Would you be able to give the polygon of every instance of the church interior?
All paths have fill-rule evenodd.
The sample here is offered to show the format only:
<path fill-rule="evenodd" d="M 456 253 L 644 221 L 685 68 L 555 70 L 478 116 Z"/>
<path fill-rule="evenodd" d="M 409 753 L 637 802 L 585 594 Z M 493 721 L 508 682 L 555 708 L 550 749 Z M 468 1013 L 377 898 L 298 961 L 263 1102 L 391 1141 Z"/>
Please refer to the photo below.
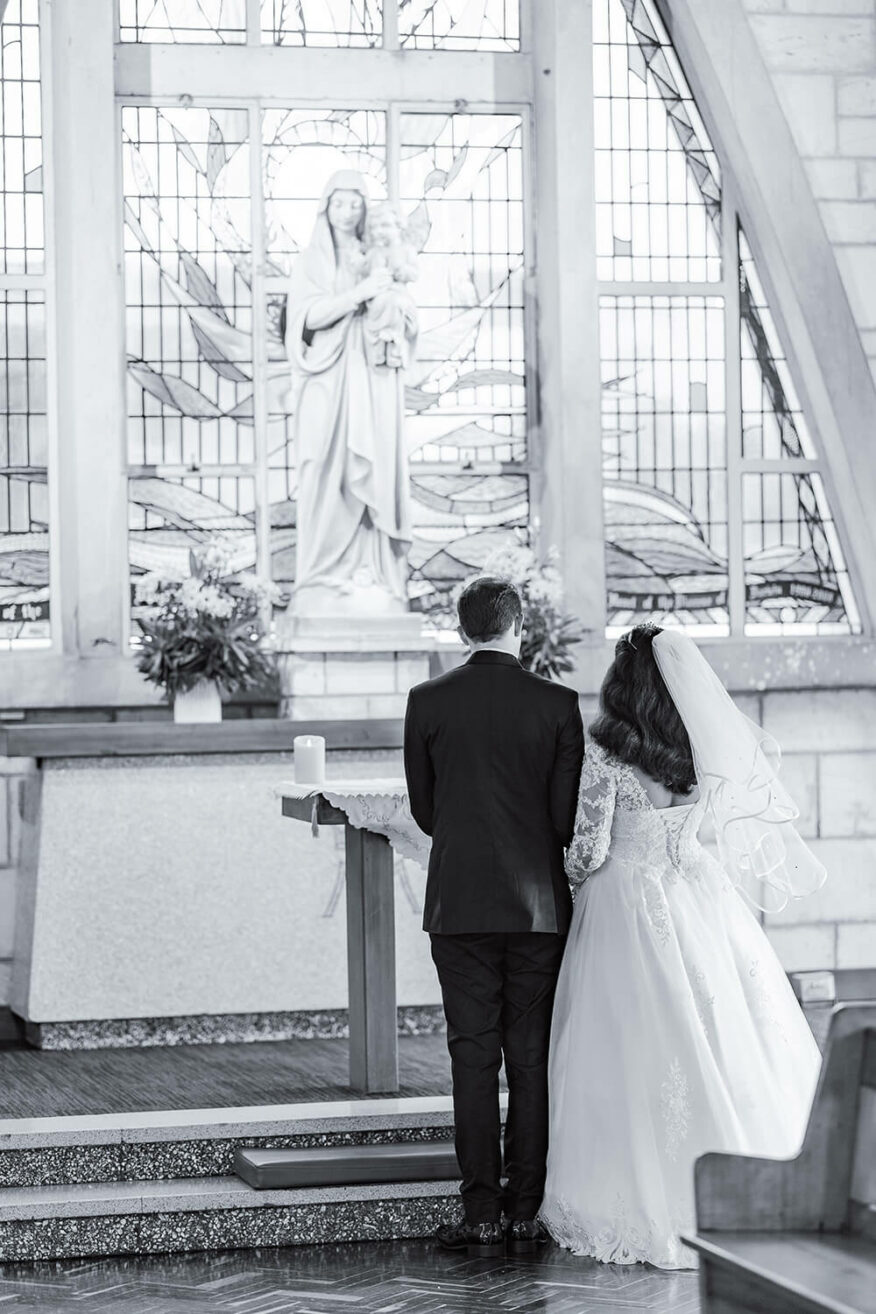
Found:
<path fill-rule="evenodd" d="M 876 3 L 854 0 L 0 0 L 2 182 L 0 308 L 0 1304 L 20 1309 L 369 1311 L 875 1309 L 876 1148 Z M 696 1273 L 604 1266 L 553 1250 L 546 1260 L 478 1263 L 433 1253 L 428 1237 L 457 1197 L 450 1082 L 440 990 L 422 927 L 427 858 L 403 797 L 403 718 L 409 689 L 466 659 L 455 625 L 458 593 L 477 574 L 508 576 L 524 596 L 529 668 L 577 689 L 586 727 L 619 635 L 645 621 L 690 634 L 744 713 L 782 748 L 782 778 L 800 810 L 799 831 L 829 873 L 823 889 L 760 918 L 834 1071 L 857 1093 L 830 1154 L 798 1193 L 832 1188 L 856 1206 L 855 1280 L 837 1305 L 784 1279 L 721 1298 L 715 1273 L 769 1271 L 774 1251 L 731 1262 L 713 1237 L 747 1226 L 715 1204 L 716 1182 L 697 1177 L 710 1241 Z M 361 279 L 380 290 L 346 335 L 308 309 L 330 293 L 340 304 Z M 325 1151 L 353 1162 L 353 1178 L 290 1176 L 289 1162 Z M 356 1151 L 384 1146 L 390 1166 L 377 1182 L 355 1178 Z M 817 1226 L 839 1235 L 852 1215 L 826 1212 Z M 394 1177 L 392 1150 L 412 1154 L 416 1171 Z M 809 1132 L 826 1136 L 831 1113 L 817 1103 Z M 854 1184 L 835 1165 L 852 1155 L 859 1126 Z"/>

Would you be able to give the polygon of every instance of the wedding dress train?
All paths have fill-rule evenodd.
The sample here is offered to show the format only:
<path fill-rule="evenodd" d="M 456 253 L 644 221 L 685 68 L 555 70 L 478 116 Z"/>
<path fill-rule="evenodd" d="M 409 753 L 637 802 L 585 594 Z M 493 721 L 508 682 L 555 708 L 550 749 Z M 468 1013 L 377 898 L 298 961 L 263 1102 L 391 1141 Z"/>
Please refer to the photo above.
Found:
<path fill-rule="evenodd" d="M 566 861 L 570 879 L 579 889 L 556 995 L 550 1057 L 550 1146 L 542 1219 L 556 1240 L 578 1254 L 618 1263 L 642 1261 L 668 1268 L 694 1266 L 694 1254 L 679 1241 L 679 1232 L 694 1230 L 693 1162 L 708 1150 L 786 1157 L 799 1149 L 820 1066 L 819 1051 L 778 960 L 758 922 L 720 864 L 697 839 L 706 802 L 656 810 L 632 769 L 593 743 L 585 760 L 576 833 Z"/>

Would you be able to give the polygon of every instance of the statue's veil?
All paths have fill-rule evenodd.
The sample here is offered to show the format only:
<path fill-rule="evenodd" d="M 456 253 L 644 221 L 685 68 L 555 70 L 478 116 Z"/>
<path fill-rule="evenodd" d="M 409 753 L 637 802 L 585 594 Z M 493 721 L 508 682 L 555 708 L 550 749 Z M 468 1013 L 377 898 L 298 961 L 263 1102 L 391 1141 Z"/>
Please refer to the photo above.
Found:
<path fill-rule="evenodd" d="M 724 869 L 747 900 L 761 911 L 778 912 L 793 898 L 801 898 L 819 889 L 826 879 L 826 871 L 792 825 L 800 813 L 779 778 L 780 750 L 775 740 L 739 710 L 692 639 L 679 630 L 663 629 L 653 640 L 652 649 L 657 665 L 689 736 L 698 786 L 714 821 L 719 852 Z"/>

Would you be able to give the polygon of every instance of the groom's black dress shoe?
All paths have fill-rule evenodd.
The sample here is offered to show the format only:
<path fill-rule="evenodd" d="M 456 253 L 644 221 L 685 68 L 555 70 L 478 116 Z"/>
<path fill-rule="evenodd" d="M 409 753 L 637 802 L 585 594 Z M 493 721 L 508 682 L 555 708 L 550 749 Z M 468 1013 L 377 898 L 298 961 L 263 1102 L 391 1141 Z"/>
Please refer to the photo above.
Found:
<path fill-rule="evenodd" d="M 532 1253 L 549 1242 L 550 1238 L 546 1230 L 538 1220 L 513 1220 L 507 1226 L 505 1234 L 508 1252 L 513 1254 Z"/>
<path fill-rule="evenodd" d="M 456 1224 L 443 1224 L 438 1226 L 435 1234 L 438 1241 L 444 1248 L 454 1250 L 467 1250 L 469 1256 L 486 1257 L 503 1255 L 505 1248 L 505 1237 L 500 1222 L 470 1224 L 464 1221 Z"/>

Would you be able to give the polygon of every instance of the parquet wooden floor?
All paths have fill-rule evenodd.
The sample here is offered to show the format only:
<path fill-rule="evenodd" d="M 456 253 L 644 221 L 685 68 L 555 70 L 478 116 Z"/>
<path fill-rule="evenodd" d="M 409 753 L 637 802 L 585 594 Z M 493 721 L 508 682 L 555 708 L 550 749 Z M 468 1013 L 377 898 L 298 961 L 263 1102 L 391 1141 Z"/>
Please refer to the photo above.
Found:
<path fill-rule="evenodd" d="M 4 1266 L 0 1271 L 0 1312 L 38 1311 L 42 1314 L 198 1314 L 199 1310 L 225 1314 L 530 1314 L 632 1314 L 635 1310 L 659 1314 L 700 1314 L 695 1273 L 665 1273 L 642 1266 L 614 1267 L 576 1258 L 554 1248 L 534 1258 L 474 1260 L 437 1250 L 431 1242 L 415 1241 L 208 1254 Z"/>

